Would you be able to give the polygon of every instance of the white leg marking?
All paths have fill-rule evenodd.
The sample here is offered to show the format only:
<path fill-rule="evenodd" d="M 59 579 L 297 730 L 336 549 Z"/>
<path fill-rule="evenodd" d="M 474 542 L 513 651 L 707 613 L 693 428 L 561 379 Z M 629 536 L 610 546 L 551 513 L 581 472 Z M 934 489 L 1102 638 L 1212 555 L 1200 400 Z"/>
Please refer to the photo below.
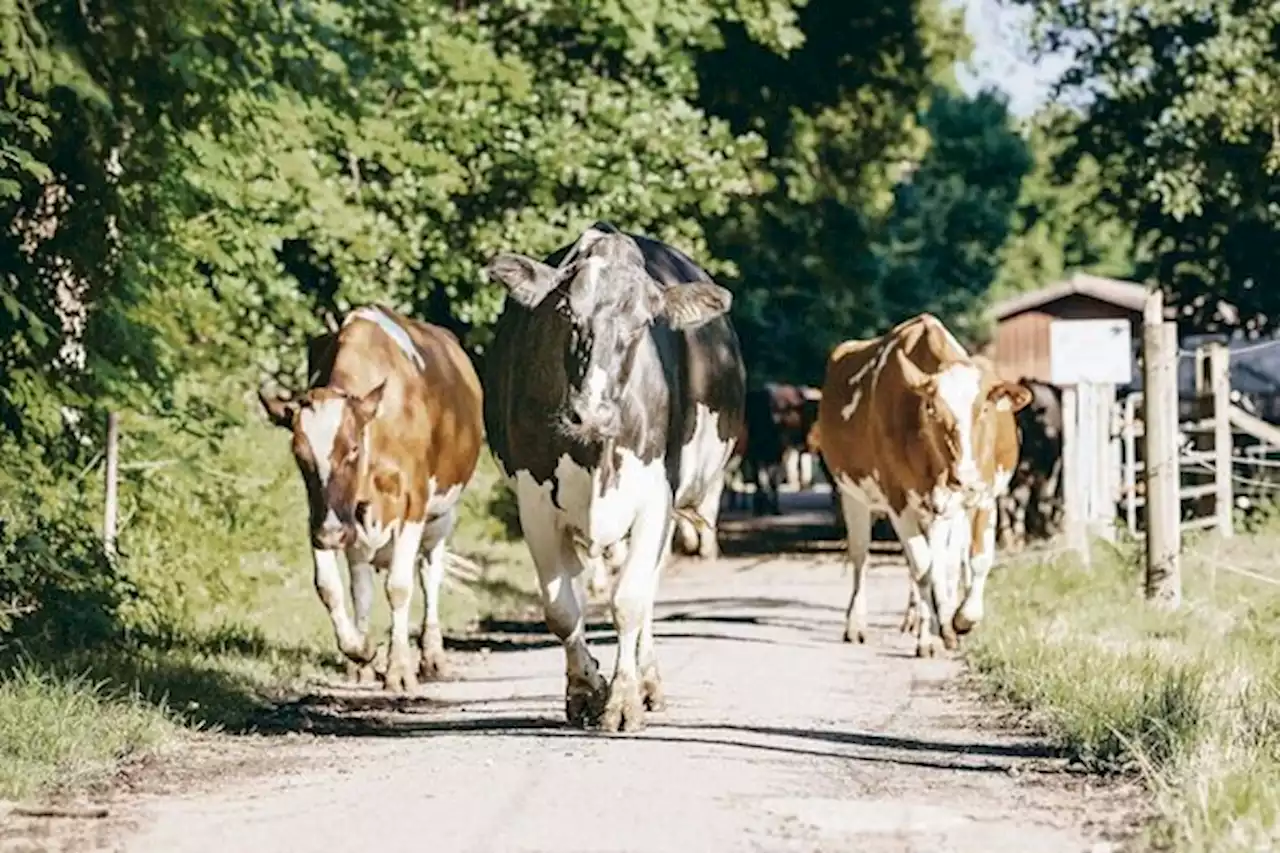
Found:
<path fill-rule="evenodd" d="M 657 569 L 653 574 L 653 587 L 646 604 L 637 649 L 637 659 L 640 673 L 642 701 L 646 710 L 657 712 L 665 710 L 666 701 L 656 657 L 653 630 L 654 607 L 661 576 L 661 571 L 670 554 L 670 538 L 668 537 Z M 714 530 L 711 535 L 714 542 Z"/>
<path fill-rule="evenodd" d="M 368 642 L 372 645 L 370 631 L 370 618 L 374 589 L 374 568 L 368 555 L 355 549 L 348 549 L 346 553 L 351 580 L 352 603 L 356 630 L 361 637 L 369 638 Z M 372 684 L 376 678 L 373 663 L 360 663 L 351 659 L 348 663 L 348 675 L 358 684 Z"/>
<path fill-rule="evenodd" d="M 426 557 L 419 566 L 419 578 L 424 597 L 424 616 L 420 640 L 420 656 L 418 675 L 424 680 L 442 680 L 450 677 L 444 646 L 439 613 L 440 593 L 446 566 L 447 552 L 447 534 L 452 530 L 454 514 L 450 513 L 447 517 L 431 522 L 429 534 L 436 540 L 433 544 L 429 543 Z"/>
<path fill-rule="evenodd" d="M 955 618 L 954 627 L 958 633 L 966 633 L 982 621 L 984 614 L 984 601 L 985 583 L 994 562 L 996 530 L 996 513 L 994 507 L 988 514 L 985 524 L 980 532 L 981 540 L 977 553 L 971 556 L 970 567 L 971 575 L 962 605 Z"/>
<path fill-rule="evenodd" d="M 613 615 L 618 638 L 616 663 L 601 727 L 606 731 L 638 731 L 644 724 L 642 699 L 638 675 L 638 660 L 639 640 L 647 608 L 651 607 L 656 590 L 662 559 L 670 540 L 672 504 L 670 494 L 664 487 L 649 492 L 654 497 L 649 506 L 642 509 L 632 529 L 629 553 L 620 575 L 613 599 Z"/>
<path fill-rule="evenodd" d="M 872 515 L 870 506 L 858 496 L 842 491 L 840 499 L 846 530 L 848 554 L 852 564 L 853 574 L 852 592 L 846 612 L 846 623 L 843 638 L 845 642 L 866 643 L 867 634 L 865 575 L 872 533 Z"/>
<path fill-rule="evenodd" d="M 395 692 L 410 691 L 416 688 L 416 667 L 412 659 L 409 642 L 409 619 L 415 568 L 425 525 L 421 522 L 404 522 L 396 536 L 391 563 L 385 585 L 386 593 L 391 612 L 390 646 L 386 676 L 386 688 Z"/>
<path fill-rule="evenodd" d="M 319 596 L 329 613 L 340 650 L 351 660 L 361 663 L 368 663 L 374 657 L 374 649 L 367 634 L 362 634 L 352 622 L 346 611 L 345 592 L 340 573 L 337 551 L 313 549 L 315 572 L 315 586 Z"/>
<path fill-rule="evenodd" d="M 698 537 L 698 554 L 700 558 L 710 560 L 719 558 L 718 532 L 718 518 L 725 481 L 723 472 L 711 482 L 698 505 L 698 513 L 709 523 L 709 528 L 699 531 L 695 530 Z"/>
<path fill-rule="evenodd" d="M 573 578 L 583 569 L 571 538 L 559 524 L 556 509 L 549 496 L 549 485 L 537 486 L 525 472 L 520 472 L 517 495 L 521 526 L 537 571 L 545 618 L 549 629 L 561 640 L 565 653 L 567 682 L 565 705 L 569 724 L 583 727 L 596 722 L 602 712 L 607 688 L 596 661 L 590 653 L 586 640 L 583 613 Z"/>

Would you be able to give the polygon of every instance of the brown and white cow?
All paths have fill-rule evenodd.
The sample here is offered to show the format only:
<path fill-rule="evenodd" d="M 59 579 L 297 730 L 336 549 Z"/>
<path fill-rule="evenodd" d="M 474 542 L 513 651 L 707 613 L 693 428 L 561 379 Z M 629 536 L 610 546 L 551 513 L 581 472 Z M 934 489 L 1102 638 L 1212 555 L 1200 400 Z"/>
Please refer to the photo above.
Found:
<path fill-rule="evenodd" d="M 933 656 L 938 638 L 949 649 L 955 649 L 956 584 L 970 512 L 989 491 L 982 473 L 992 442 L 982 423 L 998 405 L 1015 406 L 1026 392 L 1018 385 L 1002 382 L 980 368 L 938 319 L 924 313 L 907 320 L 876 339 L 846 341 L 834 349 L 828 361 L 819 418 L 823 456 L 839 490 L 855 580 L 846 616 L 845 641 L 866 642 L 865 574 L 874 511 L 886 512 L 901 542 L 919 595 L 928 603 L 917 631 L 917 656 Z"/>
<path fill-rule="evenodd" d="M 967 534 L 958 545 L 963 548 L 960 581 L 961 604 L 952 621 L 956 634 L 965 635 L 983 619 L 985 584 L 995 560 L 999 507 L 1001 499 L 1007 494 L 1019 463 L 1020 441 L 1017 413 L 1031 402 L 1032 392 L 1019 382 L 1007 396 L 1002 396 L 975 428 L 975 438 L 984 490 L 981 500 L 970 510 Z M 916 586 L 911 584 L 908 604 L 902 627 L 905 632 L 916 629 L 921 618 L 919 612 L 920 596 Z M 970 358 L 983 372 L 992 385 L 999 382 L 995 366 L 986 357 L 974 355 Z"/>
<path fill-rule="evenodd" d="M 367 306 L 350 312 L 337 332 L 313 338 L 308 349 L 309 389 L 299 398 L 262 391 L 259 397 L 272 422 L 292 432 L 292 449 L 308 494 L 316 589 L 330 616 L 340 650 L 352 661 L 358 679 L 371 678 L 378 649 L 368 629 L 375 568 L 388 571 L 385 589 L 393 618 L 384 679 L 387 690 L 413 690 L 418 675 L 424 678 L 448 677 L 439 618 L 439 594 L 446 562 L 446 540 L 455 525 L 460 494 L 474 473 L 483 437 L 482 393 L 477 373 L 455 337 L 443 328 L 407 318 L 381 306 Z M 418 659 L 415 663 L 409 645 L 409 619 L 415 569 L 421 550 L 428 556 L 419 573 L 426 605 Z M 338 557 L 344 550 L 351 575 L 354 624 L 347 613 Z"/>

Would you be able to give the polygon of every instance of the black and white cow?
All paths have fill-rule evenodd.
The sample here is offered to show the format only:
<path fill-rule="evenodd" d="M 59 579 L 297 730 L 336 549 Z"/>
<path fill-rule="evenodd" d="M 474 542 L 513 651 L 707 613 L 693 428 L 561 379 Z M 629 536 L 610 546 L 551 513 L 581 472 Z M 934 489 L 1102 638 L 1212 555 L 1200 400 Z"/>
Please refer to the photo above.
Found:
<path fill-rule="evenodd" d="M 564 643 L 567 673 L 566 716 L 573 725 L 599 724 L 605 731 L 635 731 L 644 725 L 644 711 L 662 709 L 664 698 L 654 650 L 653 611 L 661 566 L 670 552 L 674 513 L 697 513 L 715 500 L 743 413 L 745 373 L 737 336 L 726 315 L 732 296 L 683 253 L 662 243 L 599 222 L 542 262 L 517 254 L 496 255 L 485 271 L 507 288 L 509 295 L 485 364 L 485 423 L 490 446 L 516 491 L 522 529 L 537 569 L 547 625 Z M 580 584 L 585 569 L 616 554 L 621 566 L 611 602 L 619 652 L 612 682 L 607 686 L 586 643 Z"/>

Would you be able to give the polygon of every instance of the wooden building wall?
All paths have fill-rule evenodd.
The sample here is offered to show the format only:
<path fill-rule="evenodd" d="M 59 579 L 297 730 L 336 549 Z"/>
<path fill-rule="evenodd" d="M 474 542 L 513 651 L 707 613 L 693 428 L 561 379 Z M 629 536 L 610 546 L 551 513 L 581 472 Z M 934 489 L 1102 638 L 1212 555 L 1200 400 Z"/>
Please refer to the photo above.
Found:
<path fill-rule="evenodd" d="M 989 354 L 1002 378 L 1009 381 L 1027 378 L 1048 382 L 1050 365 L 1050 323 L 1056 319 L 1128 319 L 1131 323 L 1135 344 L 1141 344 L 1141 314 L 1082 294 L 1073 294 L 1063 298 L 1005 318 L 998 322 Z"/>

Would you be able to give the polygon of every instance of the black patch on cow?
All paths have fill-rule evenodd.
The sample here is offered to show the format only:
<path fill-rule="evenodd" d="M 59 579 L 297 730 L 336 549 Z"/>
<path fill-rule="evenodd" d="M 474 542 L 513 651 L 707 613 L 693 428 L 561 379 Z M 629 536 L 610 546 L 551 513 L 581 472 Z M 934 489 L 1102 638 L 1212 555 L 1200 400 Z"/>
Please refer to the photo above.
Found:
<path fill-rule="evenodd" d="M 485 424 L 490 445 L 506 472 L 527 469 L 537 482 L 551 482 L 553 498 L 560 489 L 554 473 L 558 459 L 566 454 L 583 469 L 601 468 L 605 487 L 616 485 L 621 449 L 628 449 L 646 463 L 664 454 L 669 484 L 677 490 L 681 449 L 694 435 L 698 402 L 720 417 L 719 434 L 726 442 L 738 433 L 742 419 L 745 371 L 736 334 L 726 315 L 689 330 L 674 331 L 661 317 L 654 321 L 636 347 L 628 384 L 622 399 L 620 432 L 614 440 L 589 444 L 568 439 L 555 428 L 571 389 L 565 355 L 573 343 L 573 324 L 561 307 L 566 294 L 553 292 L 531 310 L 509 298 L 495 327 L 494 340 L 485 359 Z M 579 240 L 550 254 L 544 263 L 563 268 L 593 255 L 623 267 L 630 256 L 663 288 L 687 281 L 712 281 L 706 273 L 684 254 L 658 241 L 622 232 L 607 223 L 597 222 L 594 231 L 631 239 L 603 239 L 579 252 Z M 609 275 L 609 286 L 625 286 L 626 276 Z"/>

